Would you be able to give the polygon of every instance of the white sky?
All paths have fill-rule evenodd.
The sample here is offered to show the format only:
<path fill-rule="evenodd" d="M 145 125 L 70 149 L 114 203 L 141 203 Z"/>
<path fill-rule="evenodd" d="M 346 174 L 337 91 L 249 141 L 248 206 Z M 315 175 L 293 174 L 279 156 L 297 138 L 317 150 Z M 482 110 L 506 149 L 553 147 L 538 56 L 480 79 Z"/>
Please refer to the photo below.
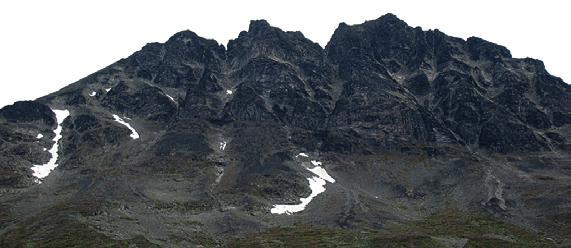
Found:
<path fill-rule="evenodd" d="M 18 100 L 34 99 L 54 91 L 135 52 L 148 42 L 164 42 L 173 34 L 181 30 L 189 29 L 206 38 L 212 38 L 225 45 L 241 31 L 246 30 L 251 19 L 267 19 L 270 24 L 286 30 L 302 31 L 306 37 L 324 46 L 339 23 L 356 24 L 376 18 L 388 12 L 395 14 L 412 26 L 421 26 L 424 30 L 437 28 L 450 35 L 465 38 L 474 35 L 508 47 L 514 57 L 531 57 L 543 60 L 549 72 L 571 83 L 571 73 L 568 60 L 571 56 L 571 33 L 569 29 L 571 4 L 566 0 L 538 1 L 516 1 L 482 0 L 478 1 L 438 0 L 431 1 L 421 0 L 327 1 L 293 0 L 274 2 L 259 0 L 225 1 L 207 0 L 193 1 L 99 0 L 95 1 L 59 0 L 12 0 L 1 0 L 0 8 L 0 107 Z"/>

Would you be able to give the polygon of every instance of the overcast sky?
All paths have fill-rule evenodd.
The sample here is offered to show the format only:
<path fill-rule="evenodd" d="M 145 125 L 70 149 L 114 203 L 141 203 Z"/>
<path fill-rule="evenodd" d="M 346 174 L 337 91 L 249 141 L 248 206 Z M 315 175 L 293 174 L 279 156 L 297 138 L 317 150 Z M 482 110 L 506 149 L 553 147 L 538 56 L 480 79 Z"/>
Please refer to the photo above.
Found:
<path fill-rule="evenodd" d="M 219 1 L 211 0 L 191 1 L 99 0 L 95 1 L 31 0 L 1 0 L 0 8 L 0 107 L 18 100 L 31 100 L 57 90 L 133 53 L 149 42 L 164 42 L 173 34 L 181 30 L 189 29 L 206 38 L 212 38 L 224 45 L 241 31 L 246 30 L 251 19 L 266 19 L 272 25 L 286 30 L 301 31 L 308 38 L 324 46 L 339 23 L 356 24 L 373 19 L 391 11 L 412 26 L 420 26 L 424 29 L 439 29 L 449 35 L 465 38 L 476 36 L 508 47 L 514 57 L 531 57 L 543 60 L 549 72 L 571 83 L 571 72 L 568 61 L 571 56 L 571 34 L 569 30 L 571 5 L 566 1 L 505 1 L 491 0 L 469 1 L 450 0 L 434 1 L 379 0 L 371 1 L 317 1 L 303 0 L 273 1 L 265 0 Z"/>

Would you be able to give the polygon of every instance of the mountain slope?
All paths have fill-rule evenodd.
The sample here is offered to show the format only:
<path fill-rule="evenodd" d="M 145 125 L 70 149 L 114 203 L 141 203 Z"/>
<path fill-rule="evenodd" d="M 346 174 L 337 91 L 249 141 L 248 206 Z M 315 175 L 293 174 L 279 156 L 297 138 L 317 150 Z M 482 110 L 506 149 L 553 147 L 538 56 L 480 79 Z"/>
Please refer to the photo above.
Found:
<path fill-rule="evenodd" d="M 258 19 L 225 47 L 186 30 L 176 34 L 164 43 L 150 43 L 134 54 L 52 94 L 33 101 L 21 102 L 0 109 L 0 193 L 0 243 L 3 247 L 72 245 L 149 246 L 246 246 L 287 243 L 291 234 L 317 244 L 348 244 L 367 246 L 399 244 L 403 246 L 439 246 L 459 242 L 465 245 L 542 246 L 568 245 L 570 222 L 570 173 L 571 87 L 547 72 L 540 60 L 513 58 L 506 48 L 478 38 L 461 39 L 448 36 L 439 31 L 411 27 L 391 13 L 359 25 L 340 24 L 324 49 L 298 32 L 285 32 Z M 58 167 L 45 178 L 34 178 L 31 166 L 45 164 L 52 156 L 42 148 L 52 147 L 58 120 L 50 108 L 71 112 L 63 123 L 58 149 Z M 271 209 L 277 205 L 297 205 L 310 195 L 308 205 L 289 214 L 273 214 Z"/>

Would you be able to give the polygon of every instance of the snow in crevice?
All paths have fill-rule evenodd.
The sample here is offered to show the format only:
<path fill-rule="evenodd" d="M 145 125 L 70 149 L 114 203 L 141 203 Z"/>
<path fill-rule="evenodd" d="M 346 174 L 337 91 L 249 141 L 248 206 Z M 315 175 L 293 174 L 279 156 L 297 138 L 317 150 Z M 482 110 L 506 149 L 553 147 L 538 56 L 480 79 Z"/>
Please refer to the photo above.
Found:
<path fill-rule="evenodd" d="M 112 89 L 110 88 L 106 88 L 105 91 L 108 92 Z"/>
<path fill-rule="evenodd" d="M 301 203 L 293 205 L 274 205 L 270 211 L 273 214 L 285 214 L 289 215 L 298 212 L 303 211 L 310 202 L 318 195 L 322 193 L 326 190 L 325 186 L 327 182 L 334 183 L 335 181 L 326 171 L 325 169 L 319 166 L 323 163 L 314 160 L 310 162 L 315 166 L 312 168 L 305 168 L 314 174 L 315 176 L 307 178 L 311 190 L 311 194 L 305 198 L 300 198 Z M 300 153 L 295 157 L 301 156 L 308 157 L 305 153 Z"/>
<path fill-rule="evenodd" d="M 42 139 L 44 137 L 43 134 L 39 133 L 36 137 L 36 139 Z"/>
<path fill-rule="evenodd" d="M 226 147 L 227 143 L 226 141 L 222 141 L 221 143 L 220 141 L 220 146 L 219 147 L 221 151 L 224 151 Z"/>
<path fill-rule="evenodd" d="M 51 157 L 49 161 L 45 164 L 41 165 L 35 165 L 31 168 L 33 171 L 33 176 L 37 178 L 36 182 L 41 183 L 40 179 L 42 179 L 49 175 L 51 171 L 55 169 L 58 165 L 57 163 L 59 146 L 58 142 L 62 137 L 61 133 L 62 131 L 62 123 L 70 114 L 68 110 L 51 110 L 55 113 L 57 122 L 57 127 L 54 131 L 55 135 L 53 139 L 54 143 L 49 150 Z M 43 151 L 47 150 L 45 147 Z M 38 137 L 41 135 L 39 133 Z"/>
<path fill-rule="evenodd" d="M 126 122 L 120 117 L 114 114 L 113 115 L 115 121 L 127 127 L 131 132 L 130 137 L 133 139 L 137 139 L 139 138 L 139 134 L 137 132 L 130 124 Z"/>
<path fill-rule="evenodd" d="M 94 91 L 93 91 L 88 95 L 92 97 L 96 96 L 97 93 Z"/>
<path fill-rule="evenodd" d="M 171 96 L 165 93 L 165 97 L 166 96 L 172 101 L 176 103 L 175 99 Z"/>

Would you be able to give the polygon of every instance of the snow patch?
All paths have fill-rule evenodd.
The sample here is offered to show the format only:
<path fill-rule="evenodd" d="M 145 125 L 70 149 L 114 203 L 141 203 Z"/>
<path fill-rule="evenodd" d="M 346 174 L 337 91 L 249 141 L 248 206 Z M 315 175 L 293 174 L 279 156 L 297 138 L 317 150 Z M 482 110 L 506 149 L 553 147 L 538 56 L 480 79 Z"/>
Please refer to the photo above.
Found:
<path fill-rule="evenodd" d="M 326 171 L 326 170 L 318 165 L 322 164 L 321 162 L 314 160 L 310 162 L 316 167 L 312 168 L 305 168 L 314 174 L 315 176 L 308 178 L 307 179 L 310 185 L 311 193 L 308 197 L 304 198 L 300 198 L 301 203 L 294 205 L 274 205 L 270 211 L 273 214 L 285 214 L 289 215 L 298 212 L 303 211 L 308 204 L 318 195 L 322 193 L 326 190 L 325 186 L 327 182 L 334 183 L 335 181 Z M 308 157 L 306 153 L 300 153 L 295 157 L 301 156 Z"/>
<path fill-rule="evenodd" d="M 88 95 L 92 97 L 96 96 L 97 93 L 94 91 L 93 91 Z"/>
<path fill-rule="evenodd" d="M 37 178 L 36 182 L 40 183 L 42 182 L 38 179 L 42 179 L 49 175 L 51 171 L 55 169 L 58 165 L 57 163 L 59 146 L 58 142 L 62 137 L 61 133 L 62 131 L 62 127 L 61 125 L 63 122 L 70 114 L 68 110 L 51 110 L 55 113 L 57 122 L 57 128 L 54 130 L 55 136 L 53 139 L 54 143 L 49 151 L 51 155 L 50 160 L 46 164 L 40 165 L 35 165 L 31 168 L 33 171 L 33 175 Z M 43 151 L 47 150 L 45 147 Z"/>
<path fill-rule="evenodd" d="M 106 88 L 105 91 L 108 92 L 112 89 L 110 88 Z"/>
<path fill-rule="evenodd" d="M 228 142 L 225 141 L 221 142 L 219 147 L 221 151 L 224 151 L 227 144 L 227 143 Z"/>
<path fill-rule="evenodd" d="M 300 198 L 301 203 L 296 205 L 274 205 L 270 212 L 273 214 L 287 214 L 289 215 L 293 213 L 303 211 L 305 208 L 316 196 L 325 191 L 325 187 L 326 181 L 319 177 L 315 176 L 307 179 L 309 182 L 312 193 L 308 197 L 304 198 Z"/>
<path fill-rule="evenodd" d="M 233 93 L 233 91 L 231 90 L 226 90 L 226 94 L 228 95 L 232 95 Z"/>
<path fill-rule="evenodd" d="M 300 153 L 294 157 L 296 157 L 296 158 L 300 156 L 305 157 L 310 157 L 305 153 Z"/>
<path fill-rule="evenodd" d="M 165 94 L 171 101 L 176 102 L 174 98 L 169 95 L 165 93 Z"/>
<path fill-rule="evenodd" d="M 139 138 L 139 134 L 137 132 L 131 125 L 126 122 L 120 117 L 114 114 L 113 115 L 115 121 L 125 126 L 129 129 L 131 130 L 130 138 L 131 137 L 133 139 L 137 139 Z"/>
<path fill-rule="evenodd" d="M 310 171 L 314 174 L 323 179 L 331 183 L 335 183 L 335 179 L 334 179 L 327 173 L 325 169 L 319 166 L 317 166 L 311 169 L 307 169 Z"/>
<path fill-rule="evenodd" d="M 42 139 L 44 137 L 43 134 L 39 133 L 36 138 L 37 139 Z"/>

